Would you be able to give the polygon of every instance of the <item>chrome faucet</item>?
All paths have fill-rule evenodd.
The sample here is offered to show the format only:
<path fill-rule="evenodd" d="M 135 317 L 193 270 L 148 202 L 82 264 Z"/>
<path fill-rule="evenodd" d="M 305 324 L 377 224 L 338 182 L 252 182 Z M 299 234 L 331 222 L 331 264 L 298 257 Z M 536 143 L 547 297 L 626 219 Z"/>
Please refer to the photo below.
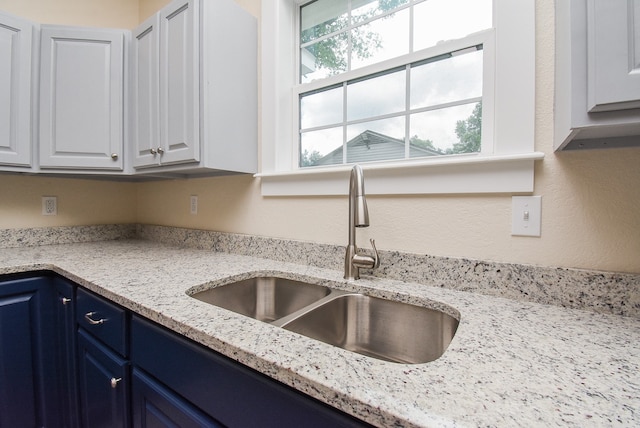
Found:
<path fill-rule="evenodd" d="M 369 221 L 368 210 L 365 196 L 364 185 L 364 178 L 362 168 L 358 165 L 354 165 L 351 171 L 349 190 L 349 241 L 346 249 L 344 278 L 348 280 L 356 280 L 360 278 L 359 273 L 359 268 L 367 268 L 374 269 L 379 267 L 379 259 L 377 250 L 375 246 L 375 240 L 371 239 L 370 241 L 373 248 L 374 257 L 357 254 L 356 237 L 356 227 L 369 227 Z"/>

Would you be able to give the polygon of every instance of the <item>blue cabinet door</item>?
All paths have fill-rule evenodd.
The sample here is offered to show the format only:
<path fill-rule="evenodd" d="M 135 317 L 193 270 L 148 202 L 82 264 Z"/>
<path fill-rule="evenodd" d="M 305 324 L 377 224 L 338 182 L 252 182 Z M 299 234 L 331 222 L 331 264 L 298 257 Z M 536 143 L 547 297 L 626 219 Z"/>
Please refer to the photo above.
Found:
<path fill-rule="evenodd" d="M 167 428 L 171 427 L 192 428 L 224 428 L 224 426 L 211 418 L 182 398 L 139 369 L 134 367 L 132 375 L 132 398 L 133 428 Z"/>
<path fill-rule="evenodd" d="M 56 317 L 56 338 L 58 349 L 58 359 L 57 364 L 59 376 L 59 402 L 62 426 L 66 428 L 74 428 L 79 427 L 79 409 L 77 383 L 76 342 L 75 313 L 75 285 L 61 277 L 55 276 L 53 280 L 55 299 L 53 304 Z"/>
<path fill-rule="evenodd" d="M 113 428 L 130 426 L 129 409 L 129 363 L 99 342 L 80 328 L 77 338 L 78 350 L 79 388 L 81 415 L 81 425 L 88 428 Z"/>
<path fill-rule="evenodd" d="M 58 373 L 56 369 L 57 349 L 55 338 L 56 327 L 53 314 L 51 277 L 45 276 L 30 277 L 18 276 L 0 277 L 0 427 L 60 426 L 60 419 L 58 395 Z"/>
<path fill-rule="evenodd" d="M 131 323 L 131 360 L 134 366 L 140 367 L 198 408 L 228 427 L 259 427 L 263 428 L 300 427 L 310 428 L 365 427 L 369 425 L 326 405 L 287 386 L 265 376 L 140 317 L 134 316 Z"/>

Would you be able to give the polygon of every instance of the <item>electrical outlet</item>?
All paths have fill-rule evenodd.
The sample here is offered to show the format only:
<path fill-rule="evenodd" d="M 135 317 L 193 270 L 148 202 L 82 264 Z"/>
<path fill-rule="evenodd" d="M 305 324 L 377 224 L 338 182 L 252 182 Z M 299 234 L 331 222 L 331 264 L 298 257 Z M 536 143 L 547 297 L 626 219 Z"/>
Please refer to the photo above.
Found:
<path fill-rule="evenodd" d="M 512 199 L 512 235 L 523 236 L 533 236 L 537 237 L 541 236 L 541 196 L 530 196 L 526 197 L 522 196 L 514 196 Z"/>
<path fill-rule="evenodd" d="M 194 215 L 197 214 L 198 208 L 198 199 L 197 195 L 191 195 L 190 200 L 190 213 Z"/>
<path fill-rule="evenodd" d="M 42 196 L 42 215 L 49 216 L 57 216 L 57 196 Z"/>

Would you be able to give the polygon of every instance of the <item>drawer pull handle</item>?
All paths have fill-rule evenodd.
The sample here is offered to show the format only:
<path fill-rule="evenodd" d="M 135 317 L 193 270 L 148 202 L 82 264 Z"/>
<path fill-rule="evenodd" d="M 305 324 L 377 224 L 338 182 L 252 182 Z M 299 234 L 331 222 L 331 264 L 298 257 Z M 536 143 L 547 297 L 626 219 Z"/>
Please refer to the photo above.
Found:
<path fill-rule="evenodd" d="M 61 300 L 63 305 L 66 305 L 71 302 L 72 299 L 64 297 L 63 296 Z"/>
<path fill-rule="evenodd" d="M 121 378 L 116 378 L 112 377 L 110 381 L 110 384 L 113 389 L 115 389 L 116 388 L 118 383 L 123 379 Z"/>
<path fill-rule="evenodd" d="M 95 320 L 91 317 L 97 313 L 95 312 L 87 312 L 84 317 L 91 325 L 97 325 L 102 324 L 107 320 L 102 318 L 98 320 Z"/>

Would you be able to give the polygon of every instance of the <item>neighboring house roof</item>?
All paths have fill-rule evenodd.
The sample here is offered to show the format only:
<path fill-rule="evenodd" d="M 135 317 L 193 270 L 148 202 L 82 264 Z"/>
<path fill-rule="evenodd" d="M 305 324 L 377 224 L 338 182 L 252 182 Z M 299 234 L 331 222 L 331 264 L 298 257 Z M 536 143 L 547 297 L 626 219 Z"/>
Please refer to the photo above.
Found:
<path fill-rule="evenodd" d="M 347 142 L 347 163 L 369 162 L 381 160 L 402 159 L 405 157 L 405 140 L 393 138 L 370 130 L 366 130 Z M 341 146 L 318 160 L 314 165 L 334 165 L 343 163 L 343 147 Z M 412 143 L 410 146 L 410 157 L 420 157 L 442 155 L 438 152 L 424 147 L 418 146 Z"/>

